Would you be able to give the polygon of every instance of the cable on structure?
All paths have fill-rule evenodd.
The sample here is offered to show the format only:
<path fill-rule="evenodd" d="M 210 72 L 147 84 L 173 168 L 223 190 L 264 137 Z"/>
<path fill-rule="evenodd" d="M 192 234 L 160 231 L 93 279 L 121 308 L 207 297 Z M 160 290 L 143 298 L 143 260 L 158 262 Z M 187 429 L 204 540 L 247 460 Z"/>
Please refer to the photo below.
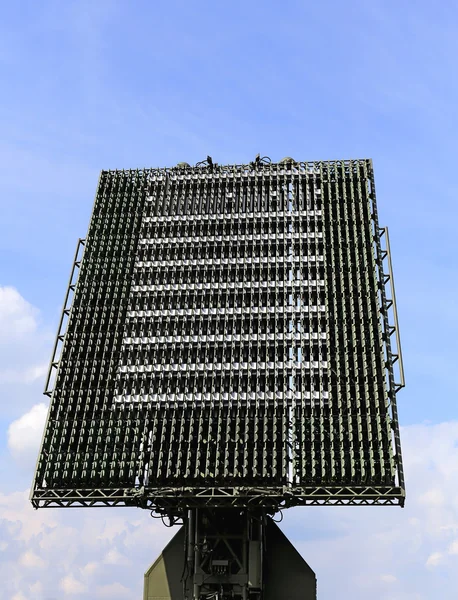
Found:
<path fill-rule="evenodd" d="M 276 523 L 280 523 L 282 522 L 284 517 L 283 515 L 283 511 L 281 510 L 279 510 L 279 511 L 281 518 L 278 520 L 277 520 L 273 518 L 271 519 Z"/>
<path fill-rule="evenodd" d="M 271 163 L 272 162 L 270 158 L 271 157 L 265 156 L 261 157 L 259 153 L 255 157 L 254 161 L 250 162 L 250 167 L 254 169 Z"/>

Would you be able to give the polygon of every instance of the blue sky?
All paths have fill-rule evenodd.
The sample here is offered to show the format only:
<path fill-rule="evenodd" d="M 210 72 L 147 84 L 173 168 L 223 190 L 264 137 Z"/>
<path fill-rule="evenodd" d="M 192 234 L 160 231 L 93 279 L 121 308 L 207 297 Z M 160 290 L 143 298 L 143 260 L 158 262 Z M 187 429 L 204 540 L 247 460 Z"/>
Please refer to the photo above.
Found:
<path fill-rule="evenodd" d="M 396 2 L 235 2 L 222 4 L 205 2 L 54 1 L 3 3 L 0 33 L 0 472 L 0 572 L 5 569 L 7 599 L 44 598 L 139 597 L 141 574 L 168 534 L 156 529 L 150 557 L 139 568 L 126 534 L 148 515 L 119 510 L 88 515 L 74 512 L 31 513 L 23 494 L 29 485 L 45 406 L 41 407 L 44 366 L 48 361 L 77 239 L 85 235 L 100 169 L 172 165 L 183 160 L 193 164 L 209 154 L 219 163 L 249 162 L 259 151 L 277 161 L 287 154 L 301 160 L 372 157 L 374 161 L 380 221 L 390 229 L 407 384 L 399 396 L 408 493 L 406 510 L 289 511 L 283 525 L 318 574 L 322 600 L 335 598 L 334 579 L 348 583 L 348 598 L 412 599 L 455 598 L 453 583 L 458 587 L 458 484 L 453 483 L 458 464 L 457 383 L 456 373 L 458 269 L 456 261 L 457 217 L 457 105 L 458 7 L 456 3 Z M 57 536 L 59 528 L 74 528 L 74 559 L 61 563 Z M 96 544 L 89 534 L 97 516 L 105 530 Z M 147 547 L 144 537 L 137 547 Z"/>

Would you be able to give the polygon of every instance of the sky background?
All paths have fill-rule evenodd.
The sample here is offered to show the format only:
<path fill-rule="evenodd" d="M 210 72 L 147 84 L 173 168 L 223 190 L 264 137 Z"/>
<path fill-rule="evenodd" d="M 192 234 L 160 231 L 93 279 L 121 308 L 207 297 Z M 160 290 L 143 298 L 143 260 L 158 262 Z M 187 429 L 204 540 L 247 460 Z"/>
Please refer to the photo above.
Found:
<path fill-rule="evenodd" d="M 458 270 L 457 264 L 458 4 L 445 0 L 435 6 L 426 1 L 318 2 L 163 2 L 19 0 L 1 3 L 0 38 L 0 486 L 0 600 L 52 600 L 141 599 L 144 572 L 171 534 L 141 510 L 33 510 L 27 499 L 47 405 L 41 394 L 77 240 L 85 236 L 100 169 L 170 166 L 182 160 L 193 164 L 210 154 L 217 163 L 248 163 L 259 152 L 276 161 L 287 155 L 299 160 L 373 158 L 381 226 L 389 225 L 407 385 L 398 397 L 407 490 L 406 508 L 307 508 L 288 511 L 281 526 L 318 575 L 319 600 L 411 600 L 456 599 L 458 586 L 458 517 L 457 318 Z"/>

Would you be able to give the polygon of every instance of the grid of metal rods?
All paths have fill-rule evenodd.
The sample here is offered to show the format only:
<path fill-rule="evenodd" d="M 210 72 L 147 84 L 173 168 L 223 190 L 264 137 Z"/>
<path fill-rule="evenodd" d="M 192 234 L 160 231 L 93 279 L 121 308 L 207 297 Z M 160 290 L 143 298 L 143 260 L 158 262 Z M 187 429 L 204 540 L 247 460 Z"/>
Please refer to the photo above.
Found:
<path fill-rule="evenodd" d="M 218 489 L 214 505 L 232 504 L 234 495 L 249 499 L 265 489 L 266 504 L 313 503 L 314 491 L 326 489 L 325 501 L 339 503 L 403 503 L 404 493 L 391 347 L 384 273 L 371 161 L 350 161 L 102 172 L 60 360 L 32 497 L 36 506 L 82 504 L 105 490 L 108 506 L 115 490 L 124 490 L 125 504 L 195 506 L 197 489 Z M 352 488 L 352 495 L 333 491 Z M 207 494 L 201 503 L 212 504 Z"/>

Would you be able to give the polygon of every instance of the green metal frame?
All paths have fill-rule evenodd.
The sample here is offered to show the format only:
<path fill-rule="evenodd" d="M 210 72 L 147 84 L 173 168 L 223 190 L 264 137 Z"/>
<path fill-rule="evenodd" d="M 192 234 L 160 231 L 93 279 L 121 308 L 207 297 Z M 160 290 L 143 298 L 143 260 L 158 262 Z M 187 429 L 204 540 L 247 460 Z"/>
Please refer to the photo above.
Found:
<path fill-rule="evenodd" d="M 405 495 L 395 394 L 404 382 L 388 233 L 379 227 L 371 160 L 297 163 L 291 160 L 271 164 L 259 161 L 245 165 L 220 166 L 210 163 L 196 167 L 102 172 L 87 238 L 78 245 L 45 391 L 52 399 L 31 496 L 33 506 L 140 506 L 172 514 L 199 506 L 255 506 L 272 510 L 304 504 L 403 504 Z M 395 382 L 394 368 L 398 364 L 401 381 Z"/>

